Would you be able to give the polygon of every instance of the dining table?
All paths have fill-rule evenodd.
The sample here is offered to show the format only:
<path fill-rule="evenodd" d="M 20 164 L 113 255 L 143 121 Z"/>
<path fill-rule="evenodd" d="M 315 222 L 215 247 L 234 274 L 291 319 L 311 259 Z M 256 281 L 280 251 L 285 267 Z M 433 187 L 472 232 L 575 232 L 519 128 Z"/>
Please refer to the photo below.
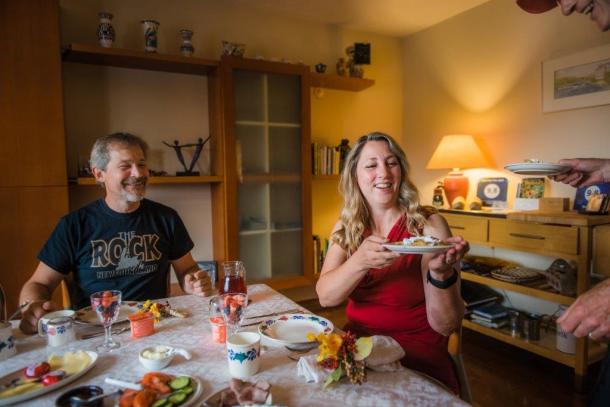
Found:
<path fill-rule="evenodd" d="M 186 349 L 192 356 L 190 360 L 177 356 L 163 372 L 175 375 L 189 375 L 198 379 L 202 387 L 202 392 L 195 406 L 200 406 L 207 397 L 228 386 L 231 380 L 229 373 L 225 345 L 213 342 L 209 316 L 209 298 L 190 295 L 172 297 L 157 301 L 162 302 L 168 301 L 172 308 L 187 311 L 189 315 L 185 318 L 172 317 L 163 319 L 155 325 L 155 334 L 146 337 L 132 338 L 129 330 L 112 337 L 121 343 L 121 347 L 109 353 L 100 353 L 93 368 L 77 380 L 44 395 L 21 402 L 19 406 L 53 406 L 57 398 L 69 389 L 85 385 L 98 385 L 107 393 L 117 388 L 104 382 L 109 377 L 126 381 L 138 381 L 147 371 L 139 362 L 139 352 L 145 348 L 158 345 L 164 345 Z M 297 362 L 299 353 L 263 340 L 261 348 L 261 363 L 259 372 L 250 378 L 250 382 L 265 381 L 271 384 L 272 404 L 280 406 L 461 406 L 468 405 L 433 379 L 413 370 L 407 369 L 391 372 L 368 371 L 365 382 L 360 385 L 351 384 L 345 377 L 325 390 L 322 383 L 309 383 L 297 375 Z M 103 341 L 104 337 L 77 340 L 61 348 L 48 348 L 45 337 L 24 335 L 14 326 L 18 354 L 0 363 L 0 376 L 31 364 L 46 360 L 51 353 L 60 353 L 66 351 L 95 351 L 95 347 Z M 269 318 L 254 318 L 258 315 L 280 314 L 285 311 L 309 313 L 306 309 L 264 284 L 248 285 L 249 303 L 246 310 L 243 330 L 257 332 L 258 327 L 255 323 Z"/>

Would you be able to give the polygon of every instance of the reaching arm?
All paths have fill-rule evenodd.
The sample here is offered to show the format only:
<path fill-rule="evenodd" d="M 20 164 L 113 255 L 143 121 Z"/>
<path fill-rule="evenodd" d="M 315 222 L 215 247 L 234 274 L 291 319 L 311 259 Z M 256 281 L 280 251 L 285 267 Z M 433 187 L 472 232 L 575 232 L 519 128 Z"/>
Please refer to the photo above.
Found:
<path fill-rule="evenodd" d="M 570 166 L 570 170 L 562 174 L 550 177 L 554 180 L 565 183 L 575 187 L 583 187 L 592 185 L 597 183 L 610 182 L 610 160 L 606 159 L 586 158 L 588 159 L 579 158 L 577 159 L 562 159 L 558 163 Z"/>
<path fill-rule="evenodd" d="M 382 246 L 385 241 L 384 237 L 374 236 L 369 236 L 362 243 L 353 255 L 348 257 L 347 252 L 335 243 L 331 243 L 318 281 L 316 285 L 316 289 L 320 303 L 323 307 L 336 306 L 345 301 L 365 275 L 370 268 L 380 268 L 385 267 L 392 263 L 400 254 L 389 251 Z M 342 226 L 339 221 L 333 229 L 333 233 Z"/>
<path fill-rule="evenodd" d="M 179 283 L 183 291 L 188 294 L 192 294 L 200 296 L 206 296 L 211 295 L 212 289 L 211 281 L 207 273 L 199 269 L 199 267 L 192 257 L 190 252 L 178 259 L 171 262 L 177 277 Z"/>
<path fill-rule="evenodd" d="M 428 322 L 433 329 L 439 333 L 446 336 L 458 328 L 463 317 L 465 307 L 460 292 L 460 281 L 459 276 L 461 259 L 468 252 L 468 243 L 460 237 L 451 237 L 451 232 L 444 218 L 437 214 L 429 216 L 428 222 L 423 233 L 454 244 L 456 246 L 442 253 L 422 255 L 421 268 L 422 276 L 424 283 L 424 289 Z M 428 270 L 433 279 L 443 281 L 452 277 L 454 273 L 458 273 L 458 282 L 447 288 L 438 288 L 428 282 L 427 277 Z"/>
<path fill-rule="evenodd" d="M 64 277 L 64 275 L 56 271 L 42 262 L 39 262 L 38 266 L 33 274 L 22 288 L 19 299 L 19 303 L 22 304 L 27 301 L 28 305 L 22 313 L 22 318 L 20 324 L 21 331 L 25 333 L 36 333 L 38 321 L 44 314 L 59 308 L 58 306 L 50 301 L 51 295 L 55 288 L 60 284 Z"/>

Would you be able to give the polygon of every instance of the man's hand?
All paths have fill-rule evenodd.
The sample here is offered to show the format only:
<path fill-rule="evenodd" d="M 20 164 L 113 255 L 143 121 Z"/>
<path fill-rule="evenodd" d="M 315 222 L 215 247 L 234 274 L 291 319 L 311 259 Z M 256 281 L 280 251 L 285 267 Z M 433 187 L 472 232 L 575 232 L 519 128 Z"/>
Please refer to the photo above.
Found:
<path fill-rule="evenodd" d="M 584 158 L 580 158 L 576 159 L 563 159 L 559 161 L 559 164 L 571 166 L 570 170 L 564 173 L 549 177 L 556 181 L 565 183 L 575 187 L 584 187 L 603 182 L 610 182 L 610 160 L 606 159 Z"/>
<path fill-rule="evenodd" d="M 564 331 L 573 333 L 577 337 L 582 337 L 588 335 L 593 339 L 599 339 L 605 337 L 610 337 L 610 279 L 599 284 L 585 293 L 579 296 L 576 300 L 557 321 Z"/>
<path fill-rule="evenodd" d="M 40 300 L 42 301 L 34 301 L 27 306 L 23 312 L 19 328 L 23 333 L 30 334 L 38 333 L 38 322 L 41 317 L 48 313 L 60 309 L 57 305 L 50 301 Z"/>
<path fill-rule="evenodd" d="M 209 275 L 205 271 L 201 270 L 196 271 L 185 276 L 184 283 L 184 288 L 187 293 L 204 297 L 212 294 L 212 284 Z"/>

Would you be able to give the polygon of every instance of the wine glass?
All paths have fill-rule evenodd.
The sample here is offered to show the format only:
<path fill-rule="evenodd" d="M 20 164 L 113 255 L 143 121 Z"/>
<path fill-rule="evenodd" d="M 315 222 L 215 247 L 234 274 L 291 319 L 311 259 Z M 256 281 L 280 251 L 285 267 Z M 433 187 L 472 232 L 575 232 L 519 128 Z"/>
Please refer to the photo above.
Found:
<path fill-rule="evenodd" d="M 100 322 L 103 326 L 105 331 L 105 338 L 103 343 L 97 346 L 96 350 L 99 352 L 109 352 L 120 347 L 120 343 L 112 339 L 111 325 L 117 320 L 120 310 L 121 298 L 122 294 L 121 291 L 115 290 L 109 290 L 107 291 L 102 291 L 91 294 L 90 299 L 92 308 L 96 313 Z"/>
<path fill-rule="evenodd" d="M 245 315 L 248 301 L 247 294 L 241 293 L 227 293 L 219 295 L 221 309 L 227 330 L 227 339 L 238 331 Z"/>
<path fill-rule="evenodd" d="M 246 281 L 246 270 L 242 261 L 226 261 L 222 263 L 219 292 L 220 294 L 231 293 L 240 293 L 247 294 Z"/>

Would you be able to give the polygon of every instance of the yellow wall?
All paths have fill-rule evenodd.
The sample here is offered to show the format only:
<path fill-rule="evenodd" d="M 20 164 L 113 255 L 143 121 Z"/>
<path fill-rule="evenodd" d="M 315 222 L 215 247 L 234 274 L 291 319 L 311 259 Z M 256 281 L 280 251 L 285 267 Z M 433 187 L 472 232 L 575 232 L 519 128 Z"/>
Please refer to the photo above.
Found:
<path fill-rule="evenodd" d="M 345 56 L 344 48 L 355 41 L 370 42 L 372 46 L 372 65 L 365 68 L 365 76 L 377 80 L 374 87 L 359 93 L 329 91 L 321 98 L 312 95 L 312 140 L 337 144 L 342 136 L 352 140 L 369 131 L 382 130 L 402 138 L 402 118 L 403 110 L 401 41 L 394 38 L 342 30 L 332 25 L 297 21 L 249 10 L 245 1 L 239 8 L 218 0 L 184 0 L 179 2 L 160 0 L 119 0 L 97 1 L 61 0 L 62 42 L 96 43 L 97 12 L 104 10 L 114 14 L 113 25 L 117 35 L 115 47 L 139 50 L 143 48 L 141 19 L 157 19 L 160 23 L 158 45 L 160 53 L 179 54 L 179 29 L 188 28 L 194 31 L 193 42 L 196 57 L 219 59 L 222 39 L 247 43 L 246 57 L 282 58 L 314 65 L 319 62 L 326 63 L 332 73 L 337 58 Z M 208 122 L 205 78 L 183 75 L 74 64 L 64 64 L 64 84 L 69 174 L 74 177 L 79 160 L 85 160 L 95 137 L 115 131 L 128 131 L 143 137 L 151 144 L 151 168 L 172 173 L 180 169 L 173 151 L 161 144 L 161 140 L 190 142 L 208 134 Z M 168 187 L 150 187 L 149 197 L 176 208 L 184 220 L 195 242 L 194 256 L 198 259 L 212 258 L 210 195 L 206 186 Z M 314 215 L 314 232 L 326 238 L 338 215 L 340 203 L 334 182 L 316 183 L 313 189 Z M 72 190 L 72 203 L 82 202 L 84 193 Z M 199 169 L 206 172 L 206 159 L 204 155 Z"/>
<path fill-rule="evenodd" d="M 495 163 L 496 170 L 471 170 L 471 198 L 478 179 L 482 176 L 506 176 L 510 179 L 509 198 L 514 196 L 518 177 L 503 170 L 504 165 L 528 158 L 536 158 L 549 161 L 578 156 L 595 156 L 610 157 L 610 105 L 548 113 L 541 113 L 541 65 L 543 61 L 581 51 L 596 46 L 610 43 L 610 33 L 601 33 L 587 17 L 579 15 L 564 17 L 558 9 L 542 15 L 531 15 L 520 10 L 513 1 L 493 0 L 404 40 L 404 144 L 413 169 L 413 175 L 425 203 L 431 202 L 432 192 L 437 180 L 444 178 L 446 170 L 427 171 L 425 166 L 442 135 L 454 133 L 474 134 Z M 574 197 L 574 189 L 565 185 L 549 182 L 550 195 Z"/>

